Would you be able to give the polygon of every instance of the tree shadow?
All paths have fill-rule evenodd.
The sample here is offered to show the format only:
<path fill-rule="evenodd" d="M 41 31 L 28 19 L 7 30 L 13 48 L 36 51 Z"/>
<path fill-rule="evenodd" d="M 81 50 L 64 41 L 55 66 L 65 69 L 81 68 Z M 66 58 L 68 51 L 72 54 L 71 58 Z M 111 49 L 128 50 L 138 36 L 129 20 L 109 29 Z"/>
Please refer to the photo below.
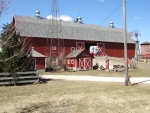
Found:
<path fill-rule="evenodd" d="M 139 85 L 137 84 L 143 83 L 149 81 L 150 81 L 150 79 L 146 80 L 136 83 L 133 83 L 132 86 L 135 85 Z"/>

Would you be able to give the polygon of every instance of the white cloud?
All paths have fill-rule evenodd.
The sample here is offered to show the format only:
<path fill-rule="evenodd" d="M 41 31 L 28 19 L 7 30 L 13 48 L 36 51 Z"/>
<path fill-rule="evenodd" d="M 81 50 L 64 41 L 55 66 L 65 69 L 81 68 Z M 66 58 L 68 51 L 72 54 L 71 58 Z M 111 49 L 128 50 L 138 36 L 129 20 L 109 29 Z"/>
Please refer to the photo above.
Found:
<path fill-rule="evenodd" d="M 74 20 L 70 17 L 66 15 L 60 15 L 60 18 L 55 17 L 53 17 L 54 18 L 56 19 L 57 18 L 58 20 L 61 19 L 64 21 L 72 21 Z M 52 19 L 52 17 L 52 15 L 50 15 L 45 18 L 49 19 Z"/>
<path fill-rule="evenodd" d="M 98 0 L 98 2 L 104 2 L 104 0 Z"/>
<path fill-rule="evenodd" d="M 140 19 L 140 16 L 135 16 L 134 19 Z"/>
<path fill-rule="evenodd" d="M 52 19 L 52 15 L 50 15 L 45 18 L 49 19 Z"/>

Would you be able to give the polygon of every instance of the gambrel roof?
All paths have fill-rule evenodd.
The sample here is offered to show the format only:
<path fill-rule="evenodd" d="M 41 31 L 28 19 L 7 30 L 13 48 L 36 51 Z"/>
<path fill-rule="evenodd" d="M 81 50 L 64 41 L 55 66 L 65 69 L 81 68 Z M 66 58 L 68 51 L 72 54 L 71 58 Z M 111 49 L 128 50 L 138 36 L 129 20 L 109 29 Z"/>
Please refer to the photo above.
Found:
<path fill-rule="evenodd" d="M 120 28 L 114 28 L 103 26 L 94 25 L 86 24 L 80 24 L 72 22 L 60 21 L 58 22 L 61 22 L 62 27 L 59 27 L 59 30 L 62 31 L 62 35 L 60 34 L 58 34 L 54 36 L 51 35 L 51 31 L 52 27 L 50 23 L 51 23 L 51 20 L 49 19 L 38 19 L 33 17 L 19 16 L 15 15 L 13 18 L 14 23 L 16 27 L 17 32 L 20 32 L 20 35 L 23 36 L 45 38 L 60 38 L 78 40 L 83 40 L 94 41 L 113 42 L 120 43 L 124 43 L 124 30 Z M 131 36 L 130 32 L 127 32 L 127 43 L 135 43 L 135 42 L 131 37 Z"/>

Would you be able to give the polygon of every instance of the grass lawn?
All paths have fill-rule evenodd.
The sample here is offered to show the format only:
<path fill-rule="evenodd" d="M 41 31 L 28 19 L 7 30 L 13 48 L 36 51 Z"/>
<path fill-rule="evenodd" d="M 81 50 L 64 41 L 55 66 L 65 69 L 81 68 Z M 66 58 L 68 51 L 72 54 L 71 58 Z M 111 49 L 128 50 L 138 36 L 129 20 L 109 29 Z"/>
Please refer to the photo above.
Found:
<path fill-rule="evenodd" d="M 112 83 L 98 82 L 76 81 L 68 81 L 58 80 L 56 81 L 49 81 L 48 83 L 44 84 L 40 84 L 20 86 L 12 86 L 6 87 L 4 86 L 0 87 L 0 112 L 3 113 L 125 113 L 123 112 L 130 113 L 149 113 L 150 109 L 150 92 L 149 88 L 150 86 L 146 84 L 140 84 L 132 86 L 127 86 L 129 87 L 124 86 L 124 83 Z"/>
<path fill-rule="evenodd" d="M 124 77 L 125 72 L 115 72 L 113 71 L 107 72 L 104 70 L 89 70 L 85 71 L 73 71 L 75 72 L 69 71 L 63 71 L 53 72 L 49 72 L 39 71 L 40 75 L 80 75 L 99 76 L 114 77 Z M 130 69 L 129 67 L 128 74 L 129 75 L 131 75 L 133 77 L 150 77 L 150 66 L 149 66 L 142 64 L 142 65 L 137 63 L 136 66 L 136 68 L 134 69 Z"/>

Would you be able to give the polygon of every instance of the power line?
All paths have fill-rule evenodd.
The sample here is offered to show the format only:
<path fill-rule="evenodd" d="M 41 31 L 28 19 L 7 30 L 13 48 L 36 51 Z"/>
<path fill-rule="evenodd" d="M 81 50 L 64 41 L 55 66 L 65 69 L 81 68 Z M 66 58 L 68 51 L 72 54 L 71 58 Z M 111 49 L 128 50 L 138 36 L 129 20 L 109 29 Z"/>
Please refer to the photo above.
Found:
<path fill-rule="evenodd" d="M 123 5 L 122 3 L 109 15 L 100 25 L 101 25 L 110 17 Z"/>

